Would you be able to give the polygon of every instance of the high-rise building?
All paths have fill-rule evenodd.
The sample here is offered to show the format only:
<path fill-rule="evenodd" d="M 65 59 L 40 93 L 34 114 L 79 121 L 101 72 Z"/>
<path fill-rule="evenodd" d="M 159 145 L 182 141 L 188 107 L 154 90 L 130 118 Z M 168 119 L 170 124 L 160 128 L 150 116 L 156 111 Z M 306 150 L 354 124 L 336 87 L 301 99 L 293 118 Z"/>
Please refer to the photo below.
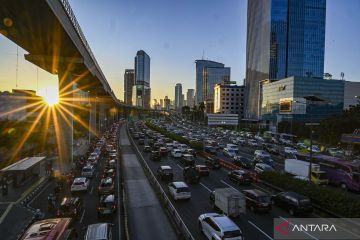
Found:
<path fill-rule="evenodd" d="M 167 97 L 169 96 L 165 96 L 164 101 L 164 107 L 166 111 L 169 111 L 170 109 L 171 102 L 169 98 Z"/>
<path fill-rule="evenodd" d="M 197 105 L 206 100 L 203 97 L 203 86 L 204 78 L 206 74 L 206 68 L 211 67 L 220 68 L 224 68 L 224 64 L 212 61 L 206 60 L 197 60 L 195 61 L 196 65 L 196 103 Z"/>
<path fill-rule="evenodd" d="M 164 106 L 164 104 L 163 99 L 160 99 L 160 105 L 162 109 Z"/>
<path fill-rule="evenodd" d="M 141 50 L 136 53 L 137 54 L 135 58 L 135 84 L 133 87 L 133 105 L 143 107 L 149 109 L 150 107 L 151 90 L 150 85 L 150 59 L 149 55 L 147 55 L 145 51 Z"/>
<path fill-rule="evenodd" d="M 228 67 L 206 67 L 205 69 L 204 67 L 203 87 L 202 91 L 203 99 L 206 102 L 213 102 L 214 98 L 214 88 L 216 84 L 224 82 L 230 82 L 230 68 Z"/>
<path fill-rule="evenodd" d="M 282 79 L 293 76 L 323 77 L 324 69 L 325 33 L 326 7 L 326 0 L 248 0 L 246 69 L 246 86 L 247 118 L 251 118 L 255 119 L 259 117 L 261 101 L 259 92 L 260 86 L 260 81 L 266 79 L 275 80 Z"/>
<path fill-rule="evenodd" d="M 187 106 L 189 106 L 190 108 L 194 108 L 193 107 L 195 103 L 194 100 L 195 102 L 195 90 L 193 89 L 188 89 L 187 92 L 187 97 L 186 102 L 187 100 Z"/>
<path fill-rule="evenodd" d="M 135 83 L 135 80 L 134 69 L 126 69 L 124 75 L 124 100 L 125 104 L 132 105 L 132 89 Z"/>
<path fill-rule="evenodd" d="M 182 92 L 182 86 L 179 82 L 177 85 L 176 83 L 175 90 L 175 100 L 174 104 L 175 110 L 181 110 L 183 102 L 182 95 L 183 95 Z"/>
<path fill-rule="evenodd" d="M 214 113 L 229 114 L 238 114 L 240 119 L 244 118 L 244 86 L 240 86 L 236 85 L 236 82 L 226 82 L 224 83 L 216 84 L 214 90 Z"/>

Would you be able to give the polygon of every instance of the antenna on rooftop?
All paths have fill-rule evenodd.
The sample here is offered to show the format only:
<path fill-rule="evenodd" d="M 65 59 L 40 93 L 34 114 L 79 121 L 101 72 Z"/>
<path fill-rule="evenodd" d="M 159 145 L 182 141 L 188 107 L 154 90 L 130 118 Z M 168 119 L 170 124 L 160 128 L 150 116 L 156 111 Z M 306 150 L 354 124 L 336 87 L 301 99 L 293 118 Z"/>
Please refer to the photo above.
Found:
<path fill-rule="evenodd" d="M 203 49 L 202 60 L 204 60 L 204 51 Z"/>

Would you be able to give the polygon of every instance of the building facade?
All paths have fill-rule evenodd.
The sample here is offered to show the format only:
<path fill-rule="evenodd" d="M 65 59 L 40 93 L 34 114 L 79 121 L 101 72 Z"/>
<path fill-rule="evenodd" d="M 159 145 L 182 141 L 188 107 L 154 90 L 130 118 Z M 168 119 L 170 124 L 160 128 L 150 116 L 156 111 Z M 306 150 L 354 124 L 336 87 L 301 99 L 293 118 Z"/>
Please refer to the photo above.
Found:
<path fill-rule="evenodd" d="M 205 71 L 207 67 L 214 67 L 223 68 L 224 66 L 224 64 L 212 61 L 206 60 L 197 60 L 195 61 L 196 65 L 196 100 L 195 104 L 198 105 L 202 102 L 204 102 L 205 101 L 203 97 L 203 86 Z"/>
<path fill-rule="evenodd" d="M 167 112 L 168 111 L 170 110 L 171 102 L 171 100 L 167 97 L 169 96 L 165 96 L 164 101 L 164 108 Z"/>
<path fill-rule="evenodd" d="M 344 110 L 346 110 L 353 106 L 359 104 L 360 98 L 360 82 L 355 82 L 345 81 L 344 92 Z"/>
<path fill-rule="evenodd" d="M 150 58 L 148 54 L 147 55 L 145 51 L 141 50 L 137 52 L 137 54 L 135 58 L 135 65 L 134 69 L 135 77 L 135 84 L 133 87 L 132 95 L 133 102 L 132 100 L 133 105 L 141 107 L 148 109 L 150 108 L 151 101 L 150 74 Z"/>
<path fill-rule="evenodd" d="M 329 80 L 320 78 L 298 77 L 291 77 L 273 82 L 268 81 L 262 85 L 262 95 L 261 120 L 268 122 L 270 125 L 280 121 L 286 121 L 317 122 L 328 117 L 333 114 L 339 113 L 343 111 L 344 101 L 344 91 L 345 81 L 341 80 Z M 305 99 L 306 96 L 315 96 L 325 101 L 323 102 L 311 102 Z"/>
<path fill-rule="evenodd" d="M 210 126 L 237 126 L 239 122 L 239 115 L 237 114 L 207 114 L 207 119 L 209 127 Z"/>
<path fill-rule="evenodd" d="M 240 119 L 244 119 L 244 101 L 245 87 L 243 86 L 237 86 L 236 84 L 222 83 L 220 84 L 216 84 L 214 90 L 214 113 L 229 114 L 238 114 Z"/>
<path fill-rule="evenodd" d="M 188 89 L 187 92 L 187 96 L 186 100 L 187 102 L 187 106 L 190 106 L 188 107 L 193 108 L 195 104 L 195 90 L 193 89 Z"/>
<path fill-rule="evenodd" d="M 132 105 L 132 97 L 133 87 L 135 83 L 135 74 L 134 69 L 126 69 L 124 75 L 124 103 L 130 105 Z"/>
<path fill-rule="evenodd" d="M 180 111 L 183 105 L 183 100 L 182 95 L 183 97 L 182 90 L 182 84 L 178 83 L 177 85 L 176 83 L 175 90 L 175 101 L 174 106 L 175 104 L 175 110 L 176 110 Z"/>
<path fill-rule="evenodd" d="M 323 77 L 324 69 L 325 33 L 326 7 L 326 0 L 303 0 L 299 1 L 279 0 L 253 0 L 248 2 L 247 18 L 247 39 L 246 62 L 246 84 L 247 118 L 258 119 L 261 104 L 259 98 L 260 81 L 265 79 L 276 80 L 294 76 Z"/>

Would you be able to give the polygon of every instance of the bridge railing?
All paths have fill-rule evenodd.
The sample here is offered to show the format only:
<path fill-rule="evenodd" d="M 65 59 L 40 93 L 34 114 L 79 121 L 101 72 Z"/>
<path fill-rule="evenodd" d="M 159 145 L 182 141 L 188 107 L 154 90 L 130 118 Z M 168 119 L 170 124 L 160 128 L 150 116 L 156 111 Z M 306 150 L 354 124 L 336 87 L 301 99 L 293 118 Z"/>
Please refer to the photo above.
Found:
<path fill-rule="evenodd" d="M 69 0 L 59 0 L 68 16 L 81 41 L 85 47 L 87 51 L 94 63 L 101 76 L 106 82 L 106 86 L 109 90 L 110 91 L 109 94 L 115 99 L 113 100 L 117 99 L 111 89 L 103 73 L 102 72 L 100 67 L 84 35 L 80 26 L 72 9 L 68 1 Z"/>

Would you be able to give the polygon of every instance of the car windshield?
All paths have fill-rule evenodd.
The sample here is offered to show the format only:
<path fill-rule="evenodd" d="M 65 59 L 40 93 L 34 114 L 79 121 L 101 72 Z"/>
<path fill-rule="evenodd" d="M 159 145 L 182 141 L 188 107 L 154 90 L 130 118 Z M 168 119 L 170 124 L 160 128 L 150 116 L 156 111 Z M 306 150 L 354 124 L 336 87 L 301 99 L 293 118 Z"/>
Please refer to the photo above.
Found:
<path fill-rule="evenodd" d="M 85 183 L 83 182 L 74 182 L 74 185 L 83 185 Z"/>
<path fill-rule="evenodd" d="M 110 208 L 114 206 L 114 202 L 101 202 L 100 205 L 100 207 L 106 208 Z"/>
<path fill-rule="evenodd" d="M 93 170 L 90 168 L 83 168 L 83 170 L 81 171 L 86 172 L 91 172 Z"/>
<path fill-rule="evenodd" d="M 241 237 L 242 235 L 241 231 L 239 230 L 234 230 L 232 231 L 228 231 L 224 232 L 224 236 L 222 237 L 226 238 L 230 238 Z"/>
<path fill-rule="evenodd" d="M 166 174 L 172 173 L 172 170 L 170 169 L 165 169 L 162 171 Z"/>

